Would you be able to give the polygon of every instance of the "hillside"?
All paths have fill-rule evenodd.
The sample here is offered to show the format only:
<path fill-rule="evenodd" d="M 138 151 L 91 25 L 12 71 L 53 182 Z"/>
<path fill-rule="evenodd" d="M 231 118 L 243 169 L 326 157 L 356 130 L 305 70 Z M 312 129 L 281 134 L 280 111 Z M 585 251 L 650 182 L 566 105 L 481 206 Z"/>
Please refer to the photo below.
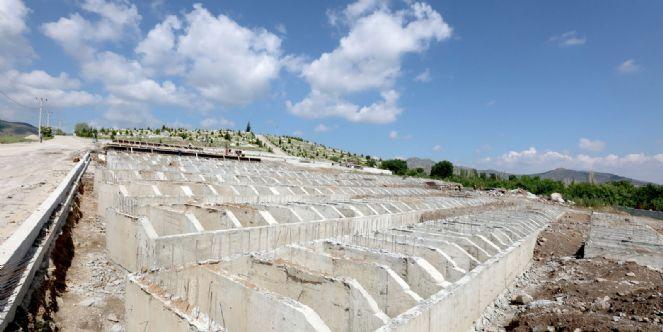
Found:
<path fill-rule="evenodd" d="M 549 179 L 561 181 L 568 183 L 571 182 L 588 182 L 590 172 L 586 171 L 580 171 L 562 168 L 558 168 L 556 169 L 541 173 L 531 174 L 531 176 L 538 176 L 543 179 Z M 597 183 L 601 183 L 621 181 L 625 181 L 630 182 L 635 185 L 643 185 L 648 183 L 646 182 L 609 173 L 593 172 L 594 182 Z"/>
<path fill-rule="evenodd" d="M 135 140 L 149 142 L 174 144 L 177 145 L 185 145 L 189 144 L 201 147 L 238 149 L 253 151 L 262 151 L 266 152 L 270 149 L 263 145 L 261 141 L 257 139 L 255 134 L 248 132 L 238 131 L 227 129 L 212 130 L 198 129 L 192 130 L 184 128 L 171 128 L 164 126 L 160 128 L 147 128 L 119 129 L 103 128 L 99 129 L 99 138 L 113 138 Z"/>
<path fill-rule="evenodd" d="M 27 123 L 19 122 L 12 122 L 8 121 L 0 120 L 0 136 L 20 136 L 22 137 L 34 134 L 36 135 L 38 132 L 37 128 Z"/>
<path fill-rule="evenodd" d="M 569 183 L 573 182 L 580 183 L 588 182 L 590 171 L 581 171 L 562 168 L 558 168 L 556 169 L 540 173 L 528 174 L 524 174 L 533 177 L 539 177 L 542 179 L 549 179 Z M 594 183 L 600 184 L 609 182 L 626 181 L 638 186 L 647 184 L 648 182 L 621 176 L 609 173 L 593 172 Z M 523 174 L 514 174 L 493 170 L 477 170 L 469 167 L 461 166 L 454 166 L 454 173 L 457 175 L 466 174 L 475 172 L 479 174 L 483 173 L 487 175 L 494 174 L 501 178 L 507 178 L 511 175 L 519 176 Z"/>
<path fill-rule="evenodd" d="M 372 157 L 359 154 L 353 153 L 307 140 L 299 137 L 289 136 L 264 135 L 270 142 L 284 152 L 292 156 L 320 160 L 326 160 L 343 164 L 350 164 L 362 166 L 373 166 L 377 163 Z"/>
<path fill-rule="evenodd" d="M 423 159 L 421 158 L 411 157 L 406 160 L 408 169 L 411 169 L 422 168 L 426 174 L 430 174 L 432 166 L 436 163 L 432 160 L 427 158 Z"/>
<path fill-rule="evenodd" d="M 109 139 L 114 138 L 173 144 L 189 144 L 202 147 L 238 149 L 252 151 L 260 151 L 318 160 L 325 160 L 343 164 L 366 166 L 374 166 L 377 161 L 368 156 L 353 153 L 330 147 L 294 136 L 258 135 L 248 132 L 226 129 L 211 130 L 207 129 L 170 128 L 163 125 L 161 128 L 145 128 L 119 129 L 103 128 L 99 129 L 99 137 Z"/>

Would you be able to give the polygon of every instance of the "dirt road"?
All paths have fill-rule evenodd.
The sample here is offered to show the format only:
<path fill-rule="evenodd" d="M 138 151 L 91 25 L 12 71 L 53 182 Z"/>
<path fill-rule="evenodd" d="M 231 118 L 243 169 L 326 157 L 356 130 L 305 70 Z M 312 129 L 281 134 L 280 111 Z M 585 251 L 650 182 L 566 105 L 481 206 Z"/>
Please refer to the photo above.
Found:
<path fill-rule="evenodd" d="M 274 154 L 280 156 L 288 156 L 288 154 L 286 153 L 277 146 L 271 142 L 268 138 L 262 135 L 256 134 L 256 138 L 257 138 L 264 143 L 267 147 L 271 148 Z"/>
<path fill-rule="evenodd" d="M 53 139 L 39 143 L 26 143 L 4 144 L 0 145 L 0 243 L 4 242 L 15 230 L 46 198 L 59 184 L 67 173 L 75 165 L 74 157 L 93 147 L 91 140 L 66 136 L 58 136 Z"/>

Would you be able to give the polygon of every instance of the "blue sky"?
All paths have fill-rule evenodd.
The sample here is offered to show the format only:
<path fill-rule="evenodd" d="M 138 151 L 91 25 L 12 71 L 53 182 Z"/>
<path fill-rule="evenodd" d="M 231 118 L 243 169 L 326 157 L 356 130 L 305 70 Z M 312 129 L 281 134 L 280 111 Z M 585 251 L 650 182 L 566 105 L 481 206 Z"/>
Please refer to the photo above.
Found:
<path fill-rule="evenodd" d="M 81 120 L 108 127 L 157 126 L 163 124 L 195 128 L 244 127 L 248 120 L 257 132 L 296 135 L 356 152 L 389 158 L 414 156 L 451 160 L 464 165 L 527 173 L 562 167 L 603 171 L 663 183 L 663 2 L 653 1 L 566 1 L 544 2 L 520 1 L 432 1 L 428 2 L 365 0 L 354 2 L 294 1 L 202 1 L 194 5 L 187 1 L 34 0 L 0 0 L 0 90 L 18 103 L 33 108 L 36 96 L 46 96 L 55 121 L 69 128 Z M 36 123 L 37 113 L 0 96 L 0 118 Z"/>

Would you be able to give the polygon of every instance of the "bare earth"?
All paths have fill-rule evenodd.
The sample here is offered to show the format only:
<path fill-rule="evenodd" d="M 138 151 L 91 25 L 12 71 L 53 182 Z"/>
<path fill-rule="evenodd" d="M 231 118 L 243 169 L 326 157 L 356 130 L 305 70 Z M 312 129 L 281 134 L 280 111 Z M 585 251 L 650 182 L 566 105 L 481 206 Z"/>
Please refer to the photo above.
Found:
<path fill-rule="evenodd" d="M 59 184 L 75 163 L 73 158 L 80 155 L 82 151 L 90 150 L 93 146 L 90 140 L 73 137 L 59 136 L 53 139 L 44 142 L 5 144 L 0 145 L 0 243 L 4 242 L 29 215 L 38 207 Z"/>
<path fill-rule="evenodd" d="M 65 272 L 66 276 L 65 280 L 66 290 L 58 294 L 57 303 L 58 310 L 53 315 L 52 330 L 71 331 L 122 331 L 124 317 L 124 291 L 125 271 L 111 262 L 106 254 L 105 229 L 103 222 L 97 216 L 97 203 L 93 188 L 93 169 L 88 169 L 83 179 L 83 193 L 80 199 L 80 205 L 81 217 L 71 230 L 71 251 L 73 256 L 70 267 Z"/>
<path fill-rule="evenodd" d="M 493 306 L 489 307 L 475 326 L 475 331 L 663 331 L 663 273 L 631 262 L 615 261 L 602 258 L 586 259 L 582 258 L 584 242 L 588 233 L 590 218 L 588 213 L 567 213 L 558 221 L 551 224 L 539 237 L 534 253 L 534 261 L 528 271 L 516 281 L 514 285 L 498 298 Z"/>

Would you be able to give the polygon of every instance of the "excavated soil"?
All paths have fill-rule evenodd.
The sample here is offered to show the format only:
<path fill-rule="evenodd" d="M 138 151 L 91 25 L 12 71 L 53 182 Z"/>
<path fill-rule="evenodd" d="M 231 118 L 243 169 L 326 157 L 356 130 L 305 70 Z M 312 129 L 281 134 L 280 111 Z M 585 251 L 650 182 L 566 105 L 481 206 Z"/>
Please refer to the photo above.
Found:
<path fill-rule="evenodd" d="M 62 234 L 58 238 L 52 252 L 47 269 L 39 273 L 41 287 L 35 290 L 26 308 L 22 308 L 9 330 L 30 331 L 124 331 L 124 291 L 125 271 L 113 264 L 106 255 L 105 232 L 104 225 L 97 215 L 97 203 L 93 188 L 94 184 L 93 178 L 94 166 L 91 165 L 83 176 L 75 202 L 75 206 L 62 230 Z"/>
<path fill-rule="evenodd" d="M 105 231 L 104 225 L 97 215 L 97 203 L 93 188 L 93 165 L 83 177 L 84 193 L 81 197 L 81 209 L 82 215 L 72 232 L 72 249 L 75 253 L 66 277 L 66 289 L 58 299 L 59 309 L 53 316 L 53 323 L 57 329 L 65 331 L 121 331 L 124 319 L 124 271 L 112 263 L 106 254 Z"/>
<path fill-rule="evenodd" d="M 663 331 L 663 273 L 631 262 L 615 261 L 602 258 L 582 259 L 584 242 L 589 230 L 590 217 L 588 213 L 567 213 L 539 235 L 534 254 L 534 260 L 529 270 L 486 311 L 474 328 L 479 331 Z"/>

